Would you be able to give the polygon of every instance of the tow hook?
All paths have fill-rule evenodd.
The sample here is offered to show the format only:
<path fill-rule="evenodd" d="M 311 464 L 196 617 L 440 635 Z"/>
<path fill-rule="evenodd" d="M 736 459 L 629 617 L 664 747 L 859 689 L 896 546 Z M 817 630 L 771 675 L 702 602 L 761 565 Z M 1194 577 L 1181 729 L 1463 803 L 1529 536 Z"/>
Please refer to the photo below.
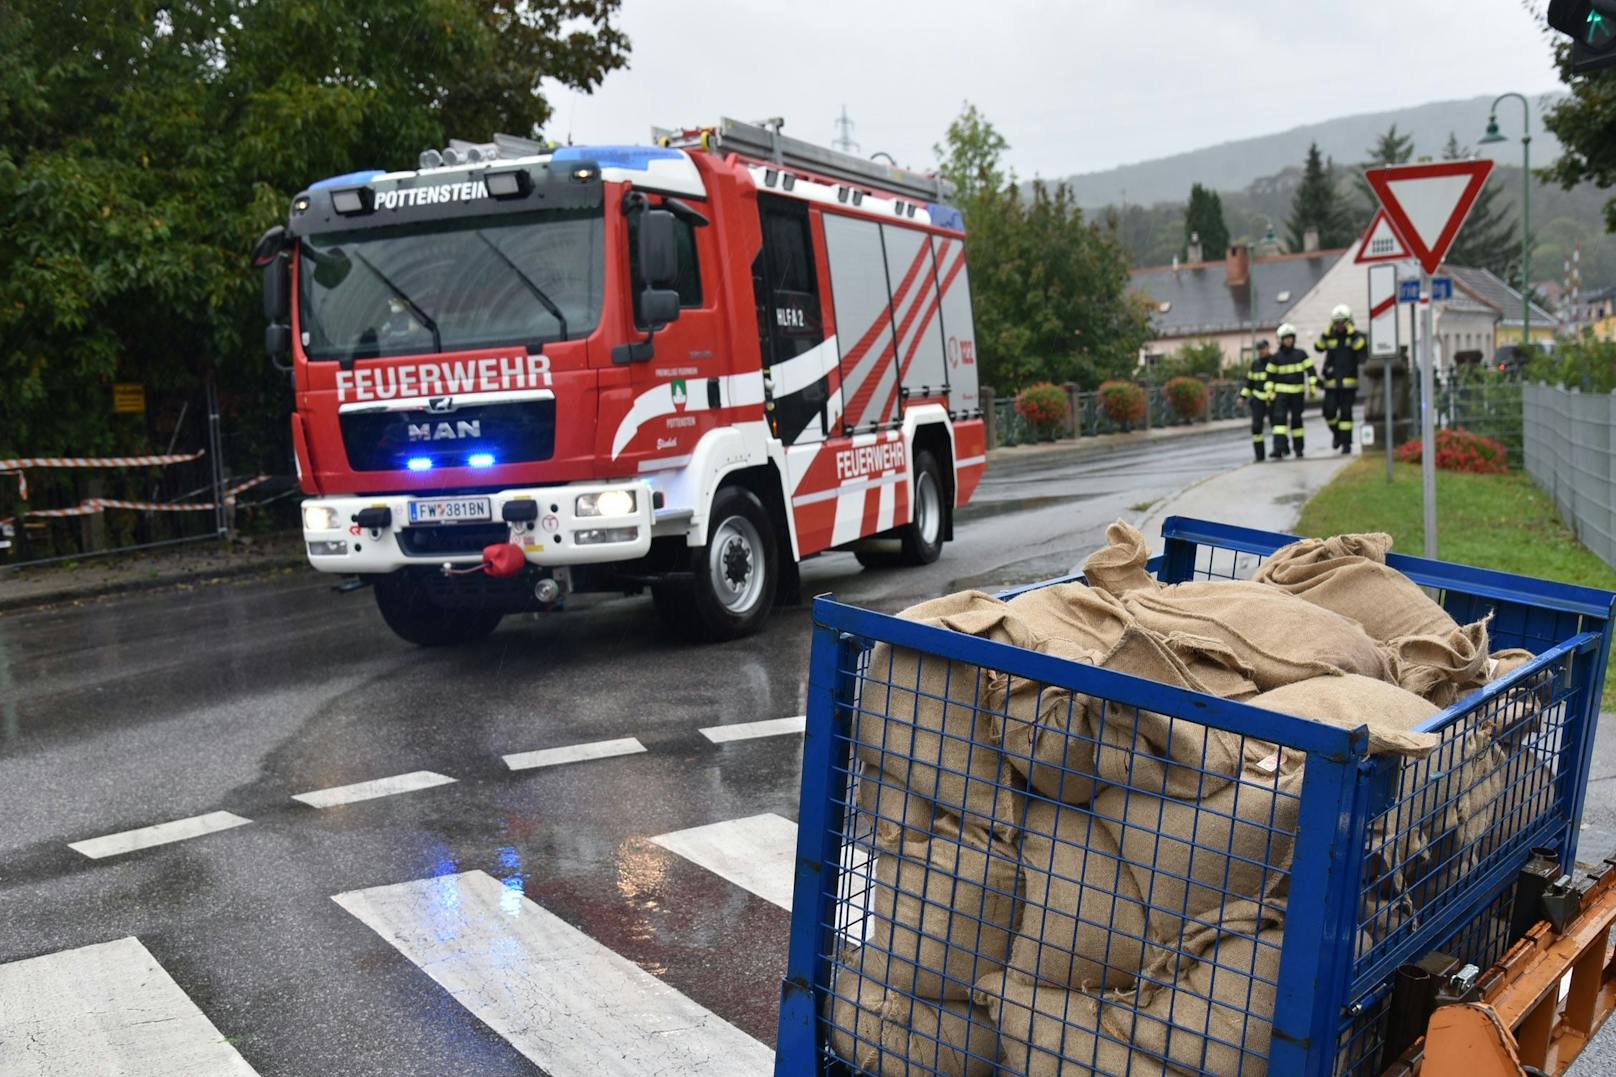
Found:
<path fill-rule="evenodd" d="M 362 589 L 370 585 L 370 580 L 362 576 L 355 576 L 343 580 L 332 586 L 332 590 L 339 594 L 348 594 Z"/>

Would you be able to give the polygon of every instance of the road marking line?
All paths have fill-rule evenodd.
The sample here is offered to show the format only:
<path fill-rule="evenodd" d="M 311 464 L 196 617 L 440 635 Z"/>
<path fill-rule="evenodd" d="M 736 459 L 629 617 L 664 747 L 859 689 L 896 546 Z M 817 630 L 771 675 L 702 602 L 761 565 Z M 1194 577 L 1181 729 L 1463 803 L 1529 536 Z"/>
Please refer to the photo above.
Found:
<path fill-rule="evenodd" d="M 454 778 L 429 771 L 418 771 L 404 774 L 293 795 L 292 799 L 316 808 L 325 808 L 415 791 L 455 782 Z"/>
<path fill-rule="evenodd" d="M 704 728 L 699 731 L 710 741 L 717 744 L 742 740 L 782 735 L 804 733 L 806 716 L 791 717 Z"/>
<path fill-rule="evenodd" d="M 92 859 L 99 859 L 150 847 L 197 837 L 247 824 L 250 820 L 225 811 L 217 811 L 205 814 L 70 843 L 70 848 Z"/>
<path fill-rule="evenodd" d="M 656 844 L 786 910 L 791 909 L 797 834 L 797 824 L 776 814 L 762 814 L 659 835 L 650 839 Z"/>
<path fill-rule="evenodd" d="M 0 1071 L 11 1077 L 44 1077 L 68 1073 L 119 1074 L 129 1077 L 214 1077 L 221 1074 L 253 1077 L 257 1074 L 136 937 L 125 938 L 0 965 Z"/>
<path fill-rule="evenodd" d="M 332 899 L 395 947 L 474 1015 L 552 1077 L 636 1077 L 649 1072 L 672 1075 L 758 1075 L 773 1072 L 773 1051 L 658 979 L 481 870 L 342 893 Z"/>
<path fill-rule="evenodd" d="M 646 747 L 634 737 L 583 743 L 547 749 L 509 754 L 502 757 L 508 768 L 514 771 L 537 768 L 646 752 Z"/>

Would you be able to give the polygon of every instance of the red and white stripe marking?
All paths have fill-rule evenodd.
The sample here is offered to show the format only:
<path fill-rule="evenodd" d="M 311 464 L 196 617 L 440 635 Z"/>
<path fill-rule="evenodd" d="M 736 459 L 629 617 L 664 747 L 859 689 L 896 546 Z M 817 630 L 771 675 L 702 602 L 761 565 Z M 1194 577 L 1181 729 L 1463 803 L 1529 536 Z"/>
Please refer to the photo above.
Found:
<path fill-rule="evenodd" d="M 0 470 L 14 470 L 22 468 L 63 468 L 67 469 L 145 466 L 158 466 L 195 461 L 204 455 L 203 449 L 193 453 L 114 457 L 53 457 L 21 458 L 0 460 Z"/>

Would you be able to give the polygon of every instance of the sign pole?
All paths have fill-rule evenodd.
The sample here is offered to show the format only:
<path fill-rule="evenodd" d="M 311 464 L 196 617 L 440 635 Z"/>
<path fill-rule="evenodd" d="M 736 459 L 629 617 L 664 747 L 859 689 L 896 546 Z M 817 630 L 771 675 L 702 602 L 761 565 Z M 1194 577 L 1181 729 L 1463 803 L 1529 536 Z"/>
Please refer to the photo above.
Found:
<path fill-rule="evenodd" d="M 1423 514 L 1424 518 L 1424 557 L 1437 558 L 1438 546 L 1436 503 L 1436 458 L 1434 419 L 1433 321 L 1432 304 L 1428 298 L 1431 287 L 1431 274 L 1422 267 L 1421 284 L 1422 307 L 1419 348 L 1420 352 L 1422 463 Z"/>
<path fill-rule="evenodd" d="M 1394 310 L 1392 321 L 1394 333 L 1394 341 L 1393 354 L 1383 360 L 1382 372 L 1384 387 L 1384 410 L 1386 471 L 1388 484 L 1394 483 L 1394 456 L 1393 437 L 1394 433 L 1392 380 L 1396 363 L 1399 357 L 1397 351 L 1396 330 L 1400 322 Z"/>

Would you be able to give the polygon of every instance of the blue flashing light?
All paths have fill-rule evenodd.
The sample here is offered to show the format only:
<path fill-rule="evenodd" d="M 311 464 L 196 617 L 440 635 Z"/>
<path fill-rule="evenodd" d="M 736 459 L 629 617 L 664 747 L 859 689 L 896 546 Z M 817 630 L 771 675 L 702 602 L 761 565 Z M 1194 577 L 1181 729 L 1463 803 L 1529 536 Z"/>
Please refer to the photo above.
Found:
<path fill-rule="evenodd" d="M 935 227 L 963 232 L 966 230 L 964 217 L 961 211 L 954 207 L 939 203 L 931 203 L 927 207 L 931 217 L 931 222 Z"/>
<path fill-rule="evenodd" d="M 567 146 L 556 149 L 552 155 L 552 161 L 591 161 L 603 168 L 617 168 L 647 172 L 650 162 L 657 160 L 679 159 L 685 156 L 682 151 L 663 147 L 648 147 L 628 145 L 604 145 L 600 146 Z"/>
<path fill-rule="evenodd" d="M 433 466 L 433 460 L 429 457 L 410 457 L 407 462 L 407 469 L 418 472 L 431 470 Z"/>
<path fill-rule="evenodd" d="M 474 468 L 485 468 L 493 466 L 495 462 L 494 454 L 483 452 L 471 454 L 467 461 L 469 465 Z"/>
<path fill-rule="evenodd" d="M 358 186 L 367 184 L 376 178 L 385 174 L 382 170 L 371 169 L 354 172 L 321 180 L 311 185 L 309 190 L 313 191 L 331 187 L 337 187 Z"/>

